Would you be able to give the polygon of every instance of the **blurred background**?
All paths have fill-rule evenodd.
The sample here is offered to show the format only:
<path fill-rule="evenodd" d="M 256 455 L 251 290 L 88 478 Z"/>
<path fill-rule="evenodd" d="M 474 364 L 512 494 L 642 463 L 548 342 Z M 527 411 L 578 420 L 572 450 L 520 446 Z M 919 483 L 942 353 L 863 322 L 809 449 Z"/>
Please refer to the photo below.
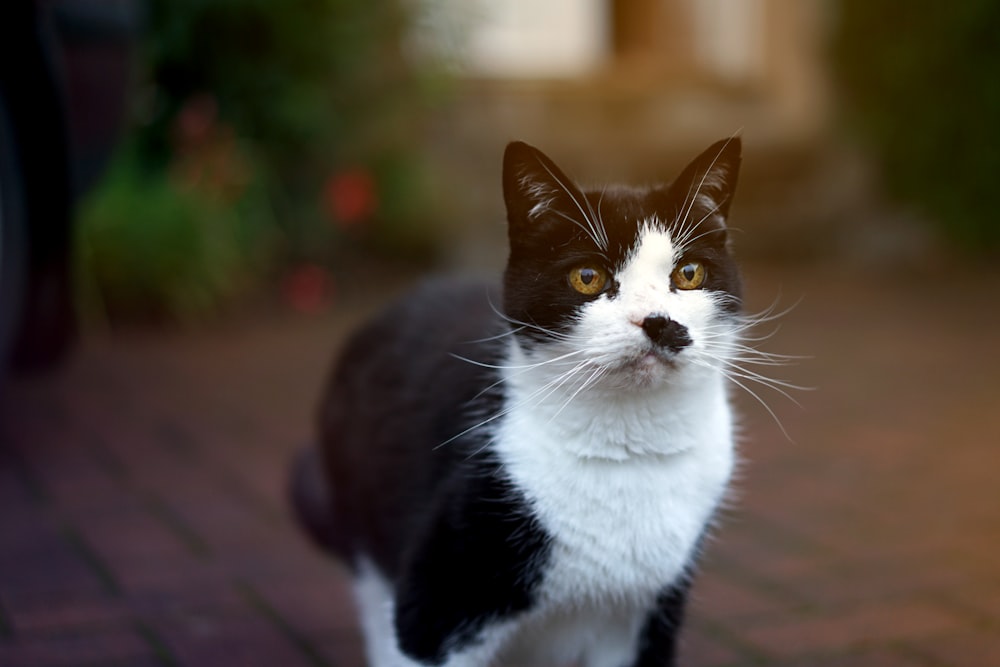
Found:
<path fill-rule="evenodd" d="M 745 158 L 732 217 L 736 252 L 746 268 L 748 309 L 784 312 L 764 349 L 806 356 L 795 366 L 763 371 L 817 391 L 739 393 L 749 462 L 737 504 L 710 550 L 686 648 L 691 665 L 975 666 L 1000 653 L 1000 503 L 993 474 L 1000 460 L 998 312 L 1000 223 L 994 204 L 1000 147 L 1000 3 L 866 0 L 4 0 L 0 8 L 0 474 L 0 665 L 358 665 L 360 656 L 345 580 L 301 540 L 284 510 L 284 474 L 291 452 L 308 439 L 324 373 L 348 330 L 416 276 L 445 269 L 496 273 L 507 255 L 499 169 L 504 145 L 515 138 L 537 145 L 582 183 L 665 181 L 714 140 L 739 133 Z"/>
<path fill-rule="evenodd" d="M 323 309 L 357 257 L 431 264 L 498 266 L 503 260 L 503 214 L 498 183 L 501 149 L 512 138 L 537 144 L 585 182 L 668 180 L 684 160 L 718 137 L 741 133 L 748 148 L 739 203 L 740 255 L 802 260 L 825 256 L 913 263 L 946 249 L 984 258 L 995 252 L 1000 234 L 989 204 L 995 163 L 1000 86 L 981 74 L 996 66 L 997 11 L 988 1 L 947 8 L 927 0 L 900 12 L 892 3 L 843 0 L 555 0 L 539 5 L 529 2 L 313 0 L 277 4 L 260 0 L 21 0 L 5 9 L 5 142 L 13 181 L 26 191 L 23 213 L 5 215 L 5 265 L 30 276 L 45 272 L 37 264 L 67 264 L 68 297 L 84 321 L 101 326 L 132 321 L 186 323 L 205 321 L 280 292 L 294 309 Z M 19 301 L 31 314 L 3 313 L 38 330 L 39 279 L 9 278 L 28 291 Z M 33 164 L 36 144 L 52 153 L 42 167 Z M 43 262 L 19 259 L 48 244 Z"/>

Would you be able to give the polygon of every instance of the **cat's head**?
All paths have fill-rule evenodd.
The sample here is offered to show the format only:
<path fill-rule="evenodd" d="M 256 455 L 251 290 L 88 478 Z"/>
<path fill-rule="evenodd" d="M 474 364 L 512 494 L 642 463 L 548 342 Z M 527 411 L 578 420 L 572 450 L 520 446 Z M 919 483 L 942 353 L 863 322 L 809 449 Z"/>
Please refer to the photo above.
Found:
<path fill-rule="evenodd" d="M 720 370 L 739 323 L 741 283 L 737 266 L 730 253 L 726 223 L 738 175 L 741 141 L 735 137 L 717 142 L 692 161 L 672 183 L 642 188 L 620 187 L 586 190 L 573 183 L 542 151 L 519 141 L 508 145 L 503 160 L 503 186 L 509 225 L 510 255 L 504 278 L 504 314 L 512 323 L 519 348 L 534 363 L 549 363 L 553 369 L 576 369 L 576 384 L 612 382 L 618 388 L 662 386 L 708 370 Z"/>

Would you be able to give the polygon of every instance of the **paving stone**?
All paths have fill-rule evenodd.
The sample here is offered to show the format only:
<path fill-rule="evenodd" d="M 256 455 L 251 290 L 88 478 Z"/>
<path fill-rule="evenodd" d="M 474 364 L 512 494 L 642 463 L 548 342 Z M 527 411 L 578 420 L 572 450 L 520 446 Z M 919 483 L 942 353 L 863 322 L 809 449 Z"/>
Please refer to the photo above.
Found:
<path fill-rule="evenodd" d="M 339 667 L 367 667 L 368 664 L 365 657 L 365 649 L 363 641 L 359 634 L 353 631 L 342 631 L 329 634 L 317 644 L 320 654 L 328 665 Z"/>
<path fill-rule="evenodd" d="M 77 634 L 59 634 L 22 638 L 15 642 L 0 640 L 0 665 L 7 667 L 91 667 L 105 666 L 114 667 L 137 667 L 149 665 L 162 665 L 151 646 L 137 632 L 125 629 L 94 632 L 90 631 Z"/>
<path fill-rule="evenodd" d="M 209 609 L 196 614 L 151 621 L 150 626 L 162 640 L 177 663 L 186 667 L 211 667 L 221 665 L 238 665 L 242 667 L 270 667 L 277 665 L 292 667 L 312 665 L 310 655 L 266 619 L 257 614 L 229 609 L 218 611 Z"/>
<path fill-rule="evenodd" d="M 924 659 L 903 654 L 892 648 L 876 648 L 869 650 L 864 649 L 826 656 L 811 656 L 808 661 L 796 660 L 778 665 L 773 667 L 801 667 L 806 664 L 810 667 L 927 667 L 928 663 Z M 948 664 L 963 665 L 966 663 L 949 663 Z M 970 667 L 976 663 L 968 663 Z"/>
<path fill-rule="evenodd" d="M 106 590 L 109 583 L 67 529 L 59 526 L 41 511 L 30 511 L 14 516 L 2 516 L 0 523 L 0 600 L 9 595 L 25 595 L 63 592 L 67 594 L 78 592 L 87 593 Z"/>
<path fill-rule="evenodd" d="M 774 591 L 753 583 L 737 581 L 725 573 L 709 571 L 699 576 L 691 594 L 690 613 L 694 616 L 707 616 L 711 618 L 733 620 L 745 617 L 757 617 L 768 614 L 777 614 L 794 607 L 795 603 L 791 602 L 779 592 Z"/>
<path fill-rule="evenodd" d="M 917 654 L 934 661 L 930 664 L 974 666 L 995 664 L 1000 654 L 1000 627 L 995 625 L 988 629 L 969 631 L 945 637 L 931 638 L 916 643 L 914 647 Z"/>
<path fill-rule="evenodd" d="M 103 592 L 79 592 L 49 591 L 45 593 L 4 595 L 2 601 L 7 620 L 14 632 L 20 635 L 52 635 L 88 631 L 107 626 L 121 625 L 131 617 L 131 611 L 124 600 L 118 596 Z"/>
<path fill-rule="evenodd" d="M 320 639 L 331 634 L 343 634 L 358 631 L 358 620 L 350 583 L 346 574 L 339 570 L 335 576 L 291 578 L 287 577 L 254 584 L 253 588 L 267 606 L 288 625 L 302 632 L 305 636 Z"/>
<path fill-rule="evenodd" d="M 789 617 L 782 621 L 772 620 L 757 626 L 746 626 L 739 631 L 739 636 L 753 644 L 765 654 L 778 659 L 804 659 L 812 655 L 882 645 L 910 644 L 930 637 L 947 635 L 968 626 L 969 620 L 945 608 L 918 600 L 887 603 L 876 603 L 855 608 Z"/>
<path fill-rule="evenodd" d="M 752 656 L 748 656 L 726 644 L 724 640 L 698 628 L 688 626 L 682 634 L 679 652 L 679 660 L 680 664 L 692 667 L 728 667 L 739 664 L 750 664 L 753 660 Z"/>

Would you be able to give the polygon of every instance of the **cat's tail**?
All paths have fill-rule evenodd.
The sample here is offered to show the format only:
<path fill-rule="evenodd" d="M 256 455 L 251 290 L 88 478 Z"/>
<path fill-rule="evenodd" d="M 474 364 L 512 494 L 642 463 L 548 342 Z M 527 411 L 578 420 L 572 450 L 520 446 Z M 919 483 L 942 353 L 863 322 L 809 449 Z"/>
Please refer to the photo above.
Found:
<path fill-rule="evenodd" d="M 308 536 L 317 546 L 338 555 L 343 554 L 345 549 L 342 536 L 338 535 L 333 515 L 332 500 L 319 452 L 315 446 L 311 445 L 302 450 L 293 462 L 288 491 L 290 503 L 297 520 Z"/>

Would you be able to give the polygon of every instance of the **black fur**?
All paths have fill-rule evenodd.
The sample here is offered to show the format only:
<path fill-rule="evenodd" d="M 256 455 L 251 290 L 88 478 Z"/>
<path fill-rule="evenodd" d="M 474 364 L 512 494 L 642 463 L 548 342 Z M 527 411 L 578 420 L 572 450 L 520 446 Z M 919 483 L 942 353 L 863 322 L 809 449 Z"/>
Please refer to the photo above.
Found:
<path fill-rule="evenodd" d="M 325 394 L 320 426 L 323 464 L 328 485 L 325 523 L 312 508 L 299 514 L 318 543 L 335 551 L 346 562 L 354 565 L 359 554 L 367 554 L 397 587 L 397 631 L 402 649 L 431 665 L 443 660 L 445 647 L 472 641 L 484 622 L 529 608 L 549 540 L 528 510 L 523 498 L 509 482 L 478 431 L 462 433 L 501 408 L 502 393 L 493 371 L 450 356 L 457 355 L 487 364 L 498 361 L 502 339 L 482 342 L 504 330 L 504 323 L 492 308 L 498 297 L 486 284 L 432 282 L 409 294 L 349 341 Z M 300 484 L 313 480 L 300 471 Z"/>
<path fill-rule="evenodd" d="M 690 585 L 690 577 L 683 577 L 678 583 L 664 591 L 657 599 L 654 610 L 650 615 L 641 631 L 638 660 L 633 667 L 672 667 L 676 661 L 678 633 L 683 623 L 685 607 Z"/>
<path fill-rule="evenodd" d="M 531 514 L 522 497 L 504 477 L 497 461 L 488 456 L 481 456 L 474 463 L 477 469 L 461 480 L 448 480 L 458 488 L 437 495 L 438 506 L 431 525 L 409 555 L 398 582 L 396 628 L 401 647 L 409 654 L 425 662 L 437 665 L 444 660 L 444 645 L 459 646 L 474 640 L 487 621 L 498 620 L 531 607 L 548 552 L 549 538 Z"/>

